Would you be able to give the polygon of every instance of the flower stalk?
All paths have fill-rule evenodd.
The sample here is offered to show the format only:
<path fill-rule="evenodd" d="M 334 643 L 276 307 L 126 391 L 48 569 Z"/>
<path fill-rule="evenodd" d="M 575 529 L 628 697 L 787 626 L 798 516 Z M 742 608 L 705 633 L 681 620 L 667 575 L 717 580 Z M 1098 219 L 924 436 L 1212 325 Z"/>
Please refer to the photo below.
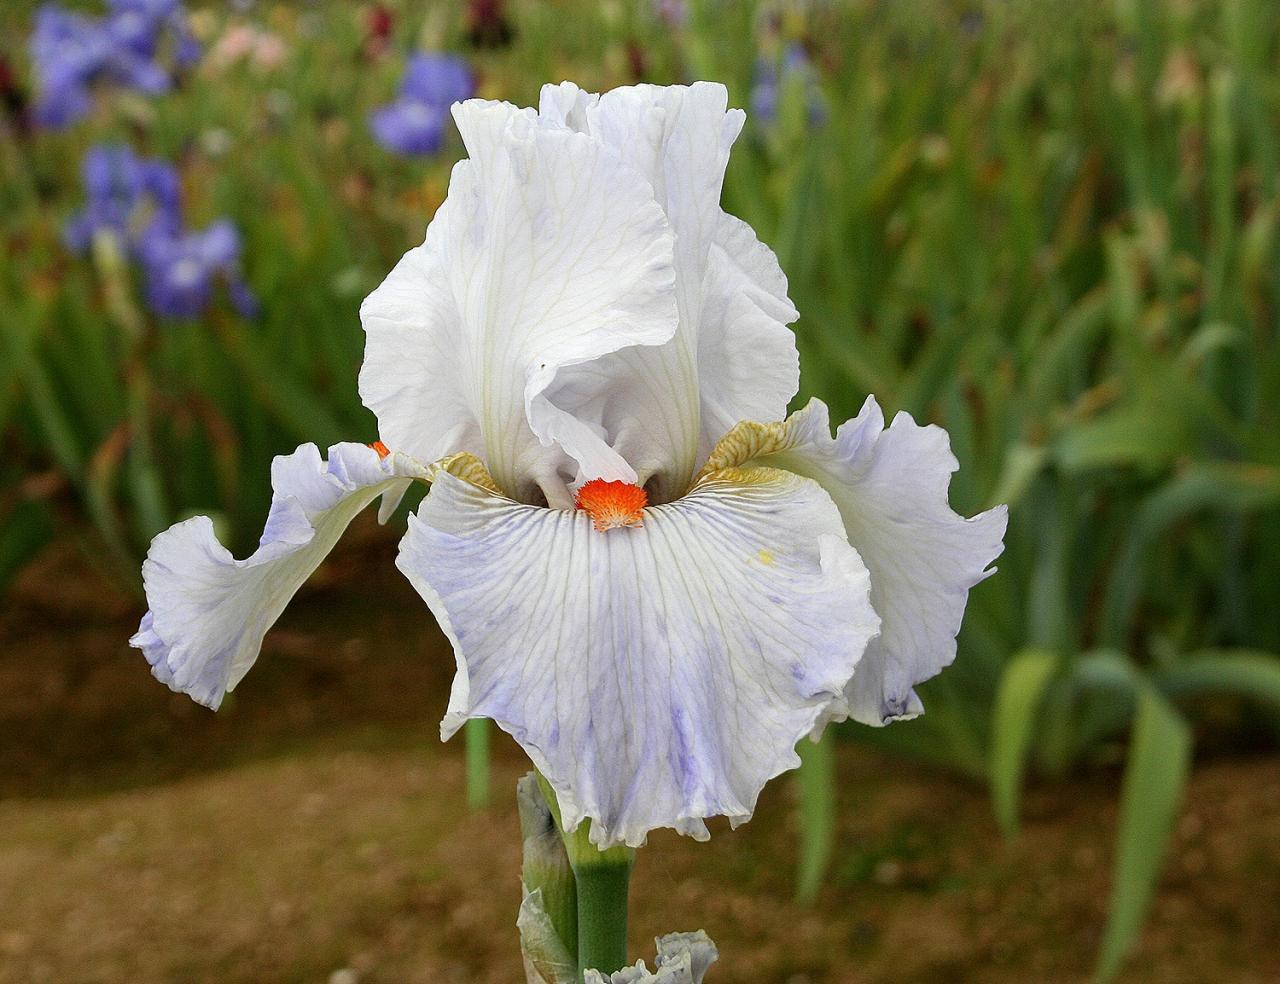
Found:
<path fill-rule="evenodd" d="M 815 902 L 833 852 L 836 817 L 836 788 L 834 736 L 829 730 L 818 742 L 803 739 L 797 747 L 801 762 L 796 778 L 799 830 L 799 860 L 796 879 L 796 901 L 803 905 L 810 905 Z"/>
<path fill-rule="evenodd" d="M 464 731 L 465 739 L 465 780 L 468 805 L 473 809 L 485 809 L 490 803 L 490 722 L 486 719 L 478 718 L 467 721 Z"/>
<path fill-rule="evenodd" d="M 635 852 L 627 848 L 616 848 L 602 852 L 588 843 L 587 850 L 594 853 L 594 858 L 585 853 L 574 866 L 577 892 L 578 926 L 578 973 L 580 982 L 587 969 L 594 969 L 608 975 L 627 965 L 627 941 L 629 882 Z"/>
<path fill-rule="evenodd" d="M 627 963 L 627 941 L 630 874 L 635 860 L 635 850 L 625 846 L 617 846 L 602 850 L 590 841 L 590 820 L 584 820 L 573 832 L 564 832 L 557 800 L 551 786 L 542 775 L 538 774 L 539 784 L 562 838 L 575 881 L 577 920 L 577 980 L 582 981 L 586 970 L 593 969 L 607 975 L 623 968 Z"/>

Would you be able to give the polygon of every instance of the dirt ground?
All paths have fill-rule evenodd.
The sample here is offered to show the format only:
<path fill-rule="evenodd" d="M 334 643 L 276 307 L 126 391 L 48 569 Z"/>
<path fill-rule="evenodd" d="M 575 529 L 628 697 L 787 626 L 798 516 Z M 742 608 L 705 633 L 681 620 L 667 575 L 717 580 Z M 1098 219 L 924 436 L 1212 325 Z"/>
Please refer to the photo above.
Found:
<path fill-rule="evenodd" d="M 141 608 L 86 569 L 75 549 L 58 550 L 21 579 L 0 612 L 0 982 L 271 982 L 509 984 L 522 980 L 513 925 L 518 901 L 519 837 L 511 790 L 525 766 L 518 748 L 504 738 L 495 744 L 494 807 L 474 814 L 463 807 L 461 745 L 437 740 L 453 660 L 428 613 L 392 566 L 393 544 L 362 524 L 270 635 L 258 666 L 216 716 L 158 685 L 125 641 Z M 1001 843 L 983 788 L 849 744 L 841 747 L 841 817 L 836 862 L 815 908 L 792 903 L 790 784 L 783 778 L 767 788 L 755 820 L 734 833 L 718 825 L 708 845 L 657 834 L 640 854 L 633 889 L 633 956 L 651 956 L 654 934 L 705 927 L 723 954 L 709 981 L 772 983 L 1085 981 L 1105 916 L 1117 776 L 1106 772 L 1029 793 L 1024 834 L 1015 846 Z M 1280 756 L 1199 762 L 1151 919 L 1122 981 L 1167 983 L 1280 982 Z"/>

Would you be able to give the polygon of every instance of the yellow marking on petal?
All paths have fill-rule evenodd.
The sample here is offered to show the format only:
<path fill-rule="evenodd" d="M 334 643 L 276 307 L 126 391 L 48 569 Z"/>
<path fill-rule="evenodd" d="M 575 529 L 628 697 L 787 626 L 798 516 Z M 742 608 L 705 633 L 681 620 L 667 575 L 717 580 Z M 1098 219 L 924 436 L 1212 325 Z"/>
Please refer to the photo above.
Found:
<path fill-rule="evenodd" d="M 623 527 L 637 528 L 643 526 L 643 511 L 649 500 L 644 489 L 636 485 L 619 481 L 606 481 L 602 479 L 592 479 L 579 489 L 575 498 L 575 508 L 586 511 L 591 518 L 595 529 L 600 532 Z"/>
<path fill-rule="evenodd" d="M 795 429 L 790 419 L 784 422 L 762 423 L 743 421 L 735 424 L 715 446 L 696 478 L 695 483 L 721 470 L 736 468 L 754 459 L 790 449 L 796 442 Z"/>
<path fill-rule="evenodd" d="M 726 485 L 741 488 L 773 484 L 789 475 L 787 472 L 767 465 L 752 464 L 746 467 L 727 467 L 709 472 L 704 468 L 695 481 L 690 491 L 712 484 Z"/>
<path fill-rule="evenodd" d="M 428 480 L 433 482 L 440 472 L 444 472 L 497 495 L 504 495 L 491 476 L 486 466 L 480 459 L 470 452 L 458 452 L 437 460 L 428 470 Z"/>
<path fill-rule="evenodd" d="M 772 551 L 763 548 L 758 551 L 757 556 L 760 562 L 766 566 L 771 567 L 775 565 L 775 557 Z"/>

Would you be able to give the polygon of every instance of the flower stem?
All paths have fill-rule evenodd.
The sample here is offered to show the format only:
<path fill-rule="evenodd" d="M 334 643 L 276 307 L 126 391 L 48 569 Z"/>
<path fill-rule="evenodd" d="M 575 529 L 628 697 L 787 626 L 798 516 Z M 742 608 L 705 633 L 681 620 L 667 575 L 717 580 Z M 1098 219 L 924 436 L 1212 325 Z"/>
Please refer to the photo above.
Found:
<path fill-rule="evenodd" d="M 803 738 L 798 747 L 802 763 L 796 777 L 798 797 L 799 853 L 796 887 L 796 897 L 799 904 L 810 905 L 815 902 L 832 855 L 836 821 L 834 736 L 829 729 L 817 744 Z"/>
<path fill-rule="evenodd" d="M 488 719 L 477 718 L 466 721 L 464 733 L 465 737 L 466 785 L 468 805 L 473 809 L 482 809 L 488 806 L 490 801 L 490 731 Z"/>
<path fill-rule="evenodd" d="M 595 969 L 606 975 L 621 969 L 627 962 L 627 932 L 629 883 L 633 859 L 629 857 L 624 859 L 575 866 L 578 919 L 578 973 L 580 982 L 586 969 Z"/>
<path fill-rule="evenodd" d="M 564 832 L 562 818 L 554 791 L 542 774 L 536 773 L 537 779 L 557 827 L 561 831 L 565 849 L 575 877 L 577 910 L 577 980 L 582 981 L 586 970 L 593 969 L 607 976 L 627 965 L 627 946 L 629 883 L 636 850 L 622 845 L 601 850 L 590 841 L 591 823 L 583 819 L 572 832 Z"/>

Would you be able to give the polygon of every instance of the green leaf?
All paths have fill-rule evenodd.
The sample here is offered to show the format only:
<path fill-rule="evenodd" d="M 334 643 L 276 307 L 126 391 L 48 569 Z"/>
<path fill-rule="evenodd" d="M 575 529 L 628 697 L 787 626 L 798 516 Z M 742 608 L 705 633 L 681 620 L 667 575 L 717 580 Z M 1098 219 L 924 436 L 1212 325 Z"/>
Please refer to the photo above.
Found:
<path fill-rule="evenodd" d="M 1170 698 L 1202 696 L 1208 694 L 1232 694 L 1268 707 L 1280 714 L 1280 655 L 1246 650 L 1227 651 L 1205 651 L 1154 673 L 1154 682 Z"/>
<path fill-rule="evenodd" d="M 1178 522 L 1203 509 L 1214 509 L 1225 512 L 1245 512 L 1280 505 L 1280 468 L 1222 462 L 1207 462 L 1192 465 L 1147 497 L 1137 512 L 1117 556 L 1109 579 L 1102 612 L 1100 637 L 1105 644 L 1120 645 L 1124 641 L 1145 581 L 1145 560 L 1150 546 Z"/>
<path fill-rule="evenodd" d="M 1110 981 L 1118 972 L 1142 925 L 1155 888 L 1189 770 L 1191 745 L 1190 729 L 1177 712 L 1156 689 L 1144 686 L 1139 693 L 1121 799 L 1109 918 L 1094 974 L 1098 981 Z"/>
<path fill-rule="evenodd" d="M 1185 424 L 1174 414 L 1143 405 L 1116 410 L 1098 419 L 1076 424 L 1059 435 L 1055 448 L 1057 462 L 1066 473 L 1079 473 L 1094 469 L 1130 466 L 1141 467 L 1161 467 L 1188 450 L 1189 440 Z"/>
<path fill-rule="evenodd" d="M 1035 478 L 1044 466 L 1047 458 L 1047 450 L 1043 447 L 1031 445 L 1024 442 L 1019 442 L 1011 445 L 1006 451 L 1002 471 L 995 491 L 988 500 L 988 507 L 1005 503 L 1013 509 L 1027 492 Z"/>
<path fill-rule="evenodd" d="M 1059 665 L 1059 656 L 1045 650 L 1031 649 L 1018 653 L 1009 661 L 1002 675 L 994 706 L 990 762 L 991 790 L 996 816 L 1006 836 L 1011 838 L 1017 834 L 1020 792 L 1028 753 L 1039 708 L 1047 688 Z"/>

